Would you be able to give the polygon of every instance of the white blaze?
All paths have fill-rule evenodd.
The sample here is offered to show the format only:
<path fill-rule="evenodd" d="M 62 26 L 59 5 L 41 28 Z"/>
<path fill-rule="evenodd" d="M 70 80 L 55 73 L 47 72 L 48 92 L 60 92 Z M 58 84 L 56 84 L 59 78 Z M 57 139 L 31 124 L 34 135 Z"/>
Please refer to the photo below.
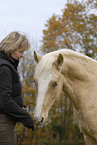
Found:
<path fill-rule="evenodd" d="M 52 75 L 50 74 L 44 74 L 44 72 L 41 76 L 40 78 L 39 76 L 38 85 L 38 96 L 37 100 L 36 109 L 35 115 L 36 117 L 40 117 L 42 109 L 42 107 L 46 93 L 48 89 L 49 82 L 51 81 Z"/>

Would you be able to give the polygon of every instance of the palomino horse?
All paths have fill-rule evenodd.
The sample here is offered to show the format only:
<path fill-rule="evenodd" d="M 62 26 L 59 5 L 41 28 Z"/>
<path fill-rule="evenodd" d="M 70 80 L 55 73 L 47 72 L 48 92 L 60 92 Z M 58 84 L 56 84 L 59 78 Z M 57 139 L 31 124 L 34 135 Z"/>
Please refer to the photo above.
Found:
<path fill-rule="evenodd" d="M 37 63 L 36 69 L 35 72 L 35 80 L 37 91 L 37 100 L 34 115 L 36 122 L 43 122 L 47 119 L 48 115 L 48 113 L 55 100 L 60 97 L 63 93 L 70 98 L 74 106 L 74 112 L 76 120 L 81 132 L 83 133 L 85 141 L 87 145 L 97 145 L 97 61 L 90 58 L 80 53 L 67 49 L 63 49 L 61 50 L 55 51 L 47 54 L 42 57 L 38 55 L 34 51 L 34 58 Z"/>

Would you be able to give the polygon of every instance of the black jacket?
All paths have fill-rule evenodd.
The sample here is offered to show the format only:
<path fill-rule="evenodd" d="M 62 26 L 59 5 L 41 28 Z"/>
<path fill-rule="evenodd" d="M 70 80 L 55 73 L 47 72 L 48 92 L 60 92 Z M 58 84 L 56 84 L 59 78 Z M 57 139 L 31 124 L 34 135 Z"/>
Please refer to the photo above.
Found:
<path fill-rule="evenodd" d="M 4 113 L 9 115 L 14 118 L 14 120 L 22 122 L 24 126 L 28 127 L 29 128 L 33 128 L 33 124 L 32 117 L 22 108 L 23 104 L 23 101 L 21 95 L 22 86 L 21 85 L 19 76 L 17 71 L 17 67 L 18 63 L 17 60 L 12 59 L 11 57 L 2 52 L 0 52 L 0 113 Z"/>

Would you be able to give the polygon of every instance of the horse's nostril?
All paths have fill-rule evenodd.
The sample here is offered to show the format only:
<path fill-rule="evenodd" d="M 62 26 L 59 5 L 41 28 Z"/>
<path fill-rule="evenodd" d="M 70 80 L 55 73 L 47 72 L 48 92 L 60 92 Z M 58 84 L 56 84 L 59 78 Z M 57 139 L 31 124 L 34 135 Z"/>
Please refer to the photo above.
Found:
<path fill-rule="evenodd" d="M 44 118 L 42 116 L 41 124 L 43 122 Z"/>
<path fill-rule="evenodd" d="M 34 120 L 33 120 L 35 124 L 39 125 L 43 122 L 44 118 L 42 117 L 40 118 L 34 118 Z"/>

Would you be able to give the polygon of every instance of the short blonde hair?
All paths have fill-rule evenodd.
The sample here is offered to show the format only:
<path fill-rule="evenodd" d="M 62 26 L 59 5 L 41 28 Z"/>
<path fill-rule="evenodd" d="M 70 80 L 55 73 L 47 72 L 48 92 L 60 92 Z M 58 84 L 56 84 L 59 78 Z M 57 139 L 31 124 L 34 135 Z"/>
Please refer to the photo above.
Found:
<path fill-rule="evenodd" d="M 7 54 L 10 54 L 15 51 L 19 49 L 23 48 L 24 51 L 28 50 L 30 48 L 30 44 L 27 38 L 26 39 L 26 35 L 22 33 L 22 34 L 18 32 L 15 31 L 10 33 L 6 36 L 8 37 L 6 37 L 1 41 L 0 46 L 0 51 L 2 51 Z"/>

